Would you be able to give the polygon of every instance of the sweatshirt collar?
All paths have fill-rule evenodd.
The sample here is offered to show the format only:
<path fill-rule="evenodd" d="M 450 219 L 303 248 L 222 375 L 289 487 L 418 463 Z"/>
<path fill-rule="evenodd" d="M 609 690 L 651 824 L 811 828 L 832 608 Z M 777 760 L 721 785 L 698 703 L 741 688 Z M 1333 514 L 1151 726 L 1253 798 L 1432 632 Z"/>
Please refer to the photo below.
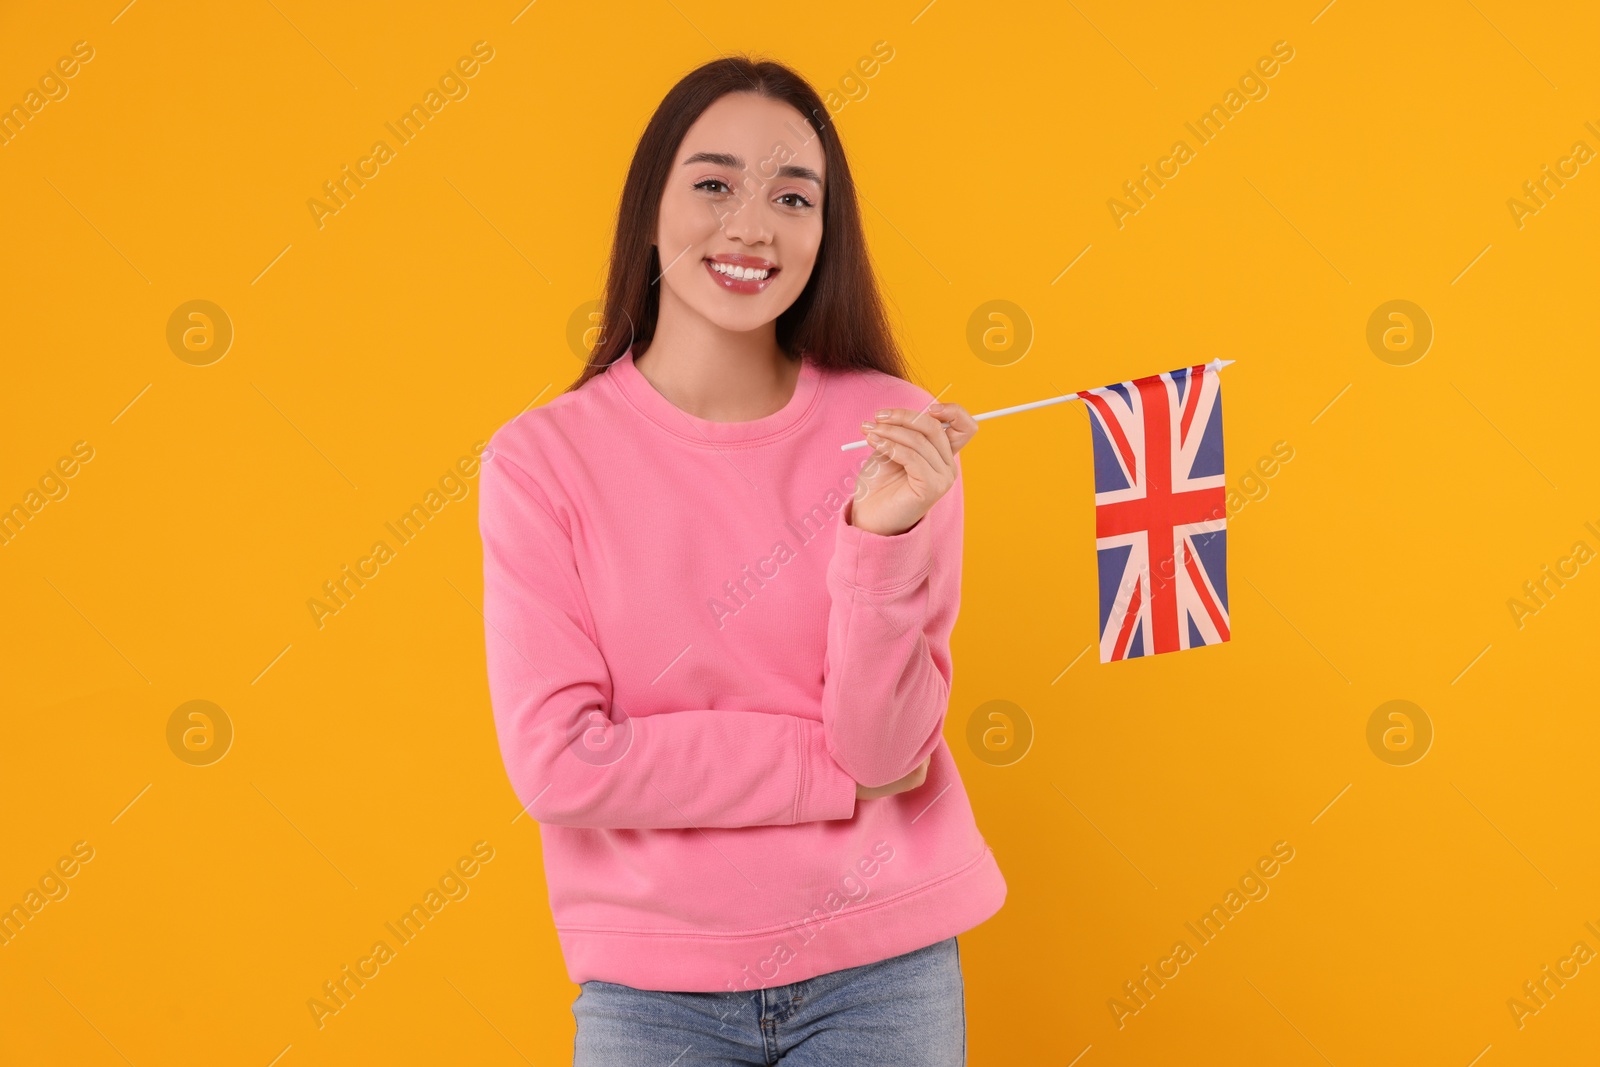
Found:
<path fill-rule="evenodd" d="M 713 448 L 726 444 L 754 445 L 768 442 L 786 435 L 806 420 L 816 405 L 822 391 L 822 375 L 814 363 L 803 355 L 793 395 L 781 409 L 762 418 L 740 422 L 719 422 L 702 419 L 678 408 L 657 391 L 635 366 L 632 347 L 611 364 L 604 375 L 636 410 L 673 435 L 690 444 Z"/>

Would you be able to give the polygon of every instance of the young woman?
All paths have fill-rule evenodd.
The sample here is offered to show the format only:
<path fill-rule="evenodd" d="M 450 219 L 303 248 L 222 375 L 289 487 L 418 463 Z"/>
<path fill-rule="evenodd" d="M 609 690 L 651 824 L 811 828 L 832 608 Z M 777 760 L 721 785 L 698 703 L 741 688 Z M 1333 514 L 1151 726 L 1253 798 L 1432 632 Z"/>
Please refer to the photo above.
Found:
<path fill-rule="evenodd" d="M 943 733 L 952 675 L 949 639 L 959 610 L 963 509 L 958 451 L 979 428 L 968 413 L 906 380 L 869 265 L 851 173 L 822 99 L 798 74 L 776 63 L 726 57 L 691 72 L 668 93 L 644 131 L 625 181 L 606 289 L 600 341 L 582 375 L 563 393 L 494 433 L 480 480 L 488 676 L 501 753 L 514 791 L 540 827 L 551 912 L 576 997 L 576 1065 L 793 1064 L 940 1067 L 965 1063 L 965 1012 L 956 938 L 999 910 L 1007 887 L 975 820 Z M 840 450 L 864 434 L 872 448 Z"/>

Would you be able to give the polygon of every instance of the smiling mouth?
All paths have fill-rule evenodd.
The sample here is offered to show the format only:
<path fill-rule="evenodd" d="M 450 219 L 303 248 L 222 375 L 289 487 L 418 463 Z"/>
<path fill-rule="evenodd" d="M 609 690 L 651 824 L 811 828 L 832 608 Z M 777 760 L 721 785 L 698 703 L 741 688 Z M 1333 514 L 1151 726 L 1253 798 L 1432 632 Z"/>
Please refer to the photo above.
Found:
<path fill-rule="evenodd" d="M 769 287 L 781 269 L 777 266 L 763 267 L 754 267 L 728 263 L 706 257 L 702 262 L 712 280 L 726 291 L 742 294 L 759 294 Z"/>
<path fill-rule="evenodd" d="M 763 281 L 778 273 L 779 268 L 760 268 L 744 267 L 709 259 L 706 261 L 710 269 L 726 277 L 742 281 Z"/>

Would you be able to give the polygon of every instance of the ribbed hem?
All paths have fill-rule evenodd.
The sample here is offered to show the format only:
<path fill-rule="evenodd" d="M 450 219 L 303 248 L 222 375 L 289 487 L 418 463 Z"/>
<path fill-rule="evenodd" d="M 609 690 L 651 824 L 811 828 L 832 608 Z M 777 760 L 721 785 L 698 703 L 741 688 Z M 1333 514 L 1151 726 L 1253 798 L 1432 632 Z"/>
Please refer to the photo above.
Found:
<path fill-rule="evenodd" d="M 922 579 L 930 570 L 932 559 L 931 532 L 927 514 L 908 529 L 893 535 L 883 535 L 863 530 L 850 524 L 854 499 L 847 501 L 837 524 L 835 550 L 830 562 L 831 571 L 851 587 L 868 592 L 889 593 Z"/>
<path fill-rule="evenodd" d="M 857 783 L 833 758 L 827 746 L 825 728 L 822 723 L 795 717 L 800 736 L 801 756 L 794 822 L 850 819 L 855 813 Z"/>
<path fill-rule="evenodd" d="M 689 992 L 727 992 L 789 984 L 829 972 L 888 959 L 970 930 L 997 913 L 1005 899 L 1008 887 L 989 847 L 964 867 L 910 892 L 844 908 L 824 925 L 808 927 L 803 933 L 787 925 L 742 935 L 656 934 L 556 927 L 569 977 L 576 984 L 595 979 L 642 989 Z"/>

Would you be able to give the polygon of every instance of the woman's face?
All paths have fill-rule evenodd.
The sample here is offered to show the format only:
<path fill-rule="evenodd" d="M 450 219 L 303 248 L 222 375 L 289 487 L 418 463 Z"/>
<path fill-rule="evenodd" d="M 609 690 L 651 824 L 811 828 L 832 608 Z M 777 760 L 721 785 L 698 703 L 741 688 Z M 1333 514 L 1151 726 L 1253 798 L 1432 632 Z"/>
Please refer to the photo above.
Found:
<path fill-rule="evenodd" d="M 823 235 L 824 152 L 820 140 L 800 113 L 788 105 L 751 92 L 725 94 L 705 110 L 684 136 L 660 203 L 656 245 L 662 267 L 662 312 L 674 305 L 728 331 L 747 332 L 769 324 L 796 301 L 809 279 Z"/>

